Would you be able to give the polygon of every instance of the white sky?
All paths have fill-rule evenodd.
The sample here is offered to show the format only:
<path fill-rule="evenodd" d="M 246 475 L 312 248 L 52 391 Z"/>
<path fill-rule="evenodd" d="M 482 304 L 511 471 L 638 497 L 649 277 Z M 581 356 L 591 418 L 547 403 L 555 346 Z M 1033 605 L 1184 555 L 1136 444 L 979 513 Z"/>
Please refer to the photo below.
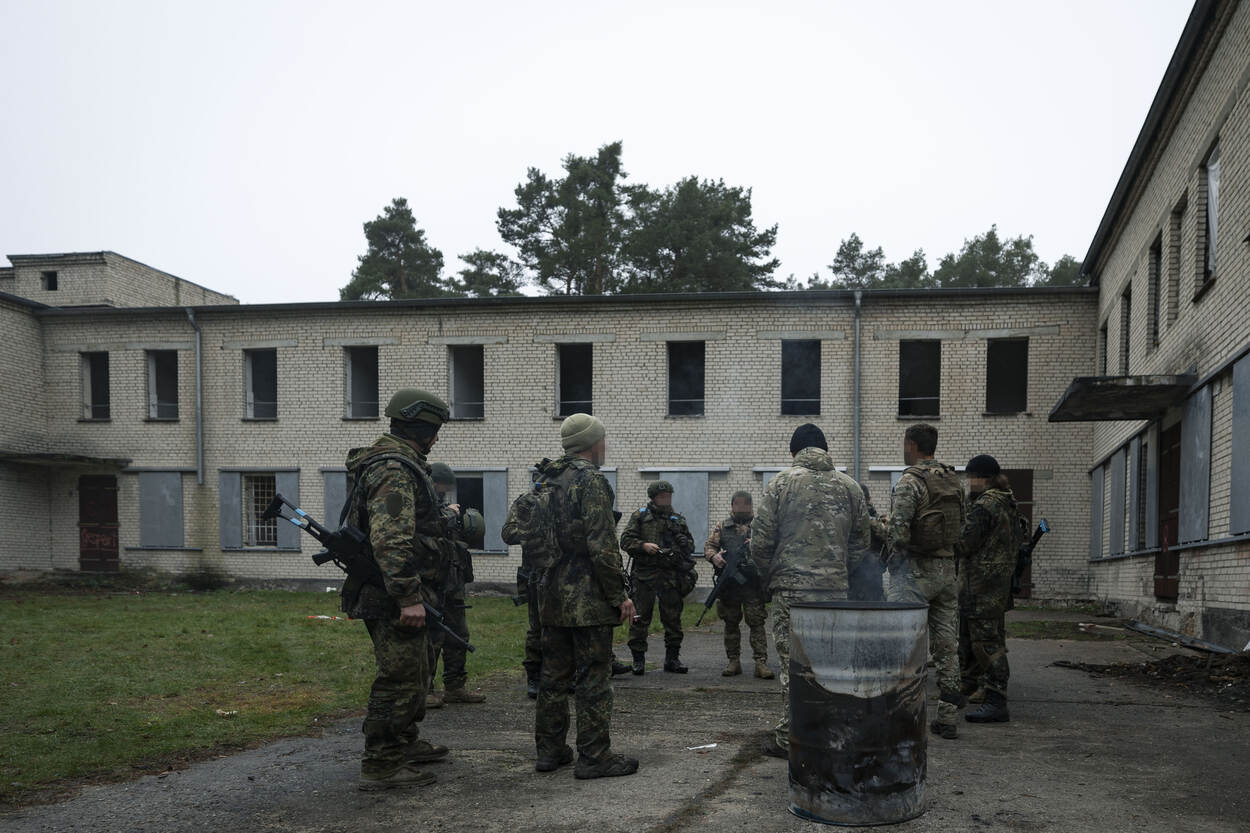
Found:
<path fill-rule="evenodd" d="M 1047 0 L 1043 2 L 592 2 L 179 2 L 0 0 L 0 254 L 110 249 L 250 302 L 335 299 L 366 246 L 360 224 L 403 195 L 452 272 L 462 267 L 456 256 L 477 247 L 504 249 L 493 222 L 530 165 L 557 175 L 561 158 L 620 138 L 629 179 L 659 187 L 691 174 L 753 188 L 756 225 L 779 224 L 779 276 L 824 271 L 841 240 L 853 231 L 897 261 L 922 246 L 931 264 L 995 222 L 1003 234 L 1032 234 L 1042 259 L 1084 255 L 1191 9 L 1183 0 Z"/>

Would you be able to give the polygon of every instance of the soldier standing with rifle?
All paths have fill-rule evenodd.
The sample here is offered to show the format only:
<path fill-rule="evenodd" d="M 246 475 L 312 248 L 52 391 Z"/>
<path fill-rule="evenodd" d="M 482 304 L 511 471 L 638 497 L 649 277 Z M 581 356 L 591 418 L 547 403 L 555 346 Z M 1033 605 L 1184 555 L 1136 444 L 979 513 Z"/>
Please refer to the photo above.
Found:
<path fill-rule="evenodd" d="M 636 675 L 644 674 L 648 632 L 657 599 L 663 626 L 666 654 L 663 668 L 667 672 L 685 674 L 689 669 L 680 662 L 680 650 L 683 638 L 681 619 L 685 596 L 694 588 L 697 578 L 691 558 L 695 545 L 684 518 L 672 510 L 673 486 L 666 481 L 658 480 L 648 486 L 649 505 L 632 513 L 620 542 L 621 548 L 633 558 L 629 584 L 638 615 L 630 626 L 628 642 L 633 658 L 632 672 Z"/>
<path fill-rule="evenodd" d="M 745 491 L 738 491 L 731 497 L 731 515 L 713 530 L 705 544 L 705 558 L 713 565 L 717 583 L 726 582 L 716 600 L 718 617 L 724 622 L 724 642 L 728 663 L 721 676 L 735 676 L 743 673 L 740 660 L 741 644 L 740 624 L 744 618 L 748 626 L 755 667 L 754 676 L 763 679 L 774 679 L 774 674 L 767 665 L 766 613 L 764 596 L 757 575 L 752 572 L 744 576 L 745 582 L 739 583 L 723 578 L 726 556 L 732 554 L 749 555 L 750 528 L 754 516 L 752 495 Z"/>

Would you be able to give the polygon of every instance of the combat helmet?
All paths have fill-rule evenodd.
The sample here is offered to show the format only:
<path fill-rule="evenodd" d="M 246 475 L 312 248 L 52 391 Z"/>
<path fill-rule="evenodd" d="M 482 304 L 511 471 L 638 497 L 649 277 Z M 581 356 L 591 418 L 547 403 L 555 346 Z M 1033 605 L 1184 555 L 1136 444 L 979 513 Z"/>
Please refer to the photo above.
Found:
<path fill-rule="evenodd" d="M 422 422 L 440 426 L 449 419 L 449 408 L 443 399 L 428 391 L 414 388 L 406 388 L 396 391 L 389 401 L 384 413 L 390 418 L 406 422 Z"/>
<path fill-rule="evenodd" d="M 436 462 L 431 464 L 431 479 L 435 484 L 453 488 L 456 486 L 456 478 L 454 472 L 449 465 L 443 462 Z"/>
<path fill-rule="evenodd" d="M 653 499 L 658 495 L 665 492 L 672 494 L 674 491 L 673 486 L 668 481 L 662 480 L 658 480 L 653 482 L 648 486 L 647 493 L 649 499 Z"/>

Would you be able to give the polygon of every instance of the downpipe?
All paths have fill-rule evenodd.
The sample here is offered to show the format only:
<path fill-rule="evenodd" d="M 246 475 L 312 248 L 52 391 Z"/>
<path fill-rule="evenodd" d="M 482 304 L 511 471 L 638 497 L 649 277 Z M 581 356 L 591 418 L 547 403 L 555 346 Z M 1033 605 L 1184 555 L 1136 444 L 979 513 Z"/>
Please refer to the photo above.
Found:
<path fill-rule="evenodd" d="M 204 485 L 204 445 L 203 422 L 202 344 L 202 335 L 201 328 L 195 317 L 194 309 L 186 306 L 185 311 L 189 321 L 194 330 L 195 384 L 196 453 L 197 485 Z"/>
<path fill-rule="evenodd" d="M 861 471 L 861 344 L 862 290 L 855 290 L 854 295 L 855 306 L 854 319 L 853 393 L 853 476 L 857 482 L 862 482 Z"/>

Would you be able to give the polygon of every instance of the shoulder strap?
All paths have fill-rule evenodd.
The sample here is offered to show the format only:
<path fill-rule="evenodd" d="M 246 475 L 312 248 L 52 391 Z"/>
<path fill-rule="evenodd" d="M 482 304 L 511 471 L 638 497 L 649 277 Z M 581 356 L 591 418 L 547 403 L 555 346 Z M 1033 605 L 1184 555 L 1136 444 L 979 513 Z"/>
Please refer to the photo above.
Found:
<path fill-rule="evenodd" d="M 386 453 L 369 458 L 359 470 L 353 479 L 352 487 L 348 495 L 340 514 L 339 524 L 341 527 L 345 523 L 359 492 L 359 485 L 364 473 L 379 463 L 393 461 L 398 462 L 409 470 L 418 483 L 425 483 L 422 477 L 425 473 L 410 459 L 403 455 L 394 453 Z M 439 502 L 434 500 L 435 505 Z"/>

